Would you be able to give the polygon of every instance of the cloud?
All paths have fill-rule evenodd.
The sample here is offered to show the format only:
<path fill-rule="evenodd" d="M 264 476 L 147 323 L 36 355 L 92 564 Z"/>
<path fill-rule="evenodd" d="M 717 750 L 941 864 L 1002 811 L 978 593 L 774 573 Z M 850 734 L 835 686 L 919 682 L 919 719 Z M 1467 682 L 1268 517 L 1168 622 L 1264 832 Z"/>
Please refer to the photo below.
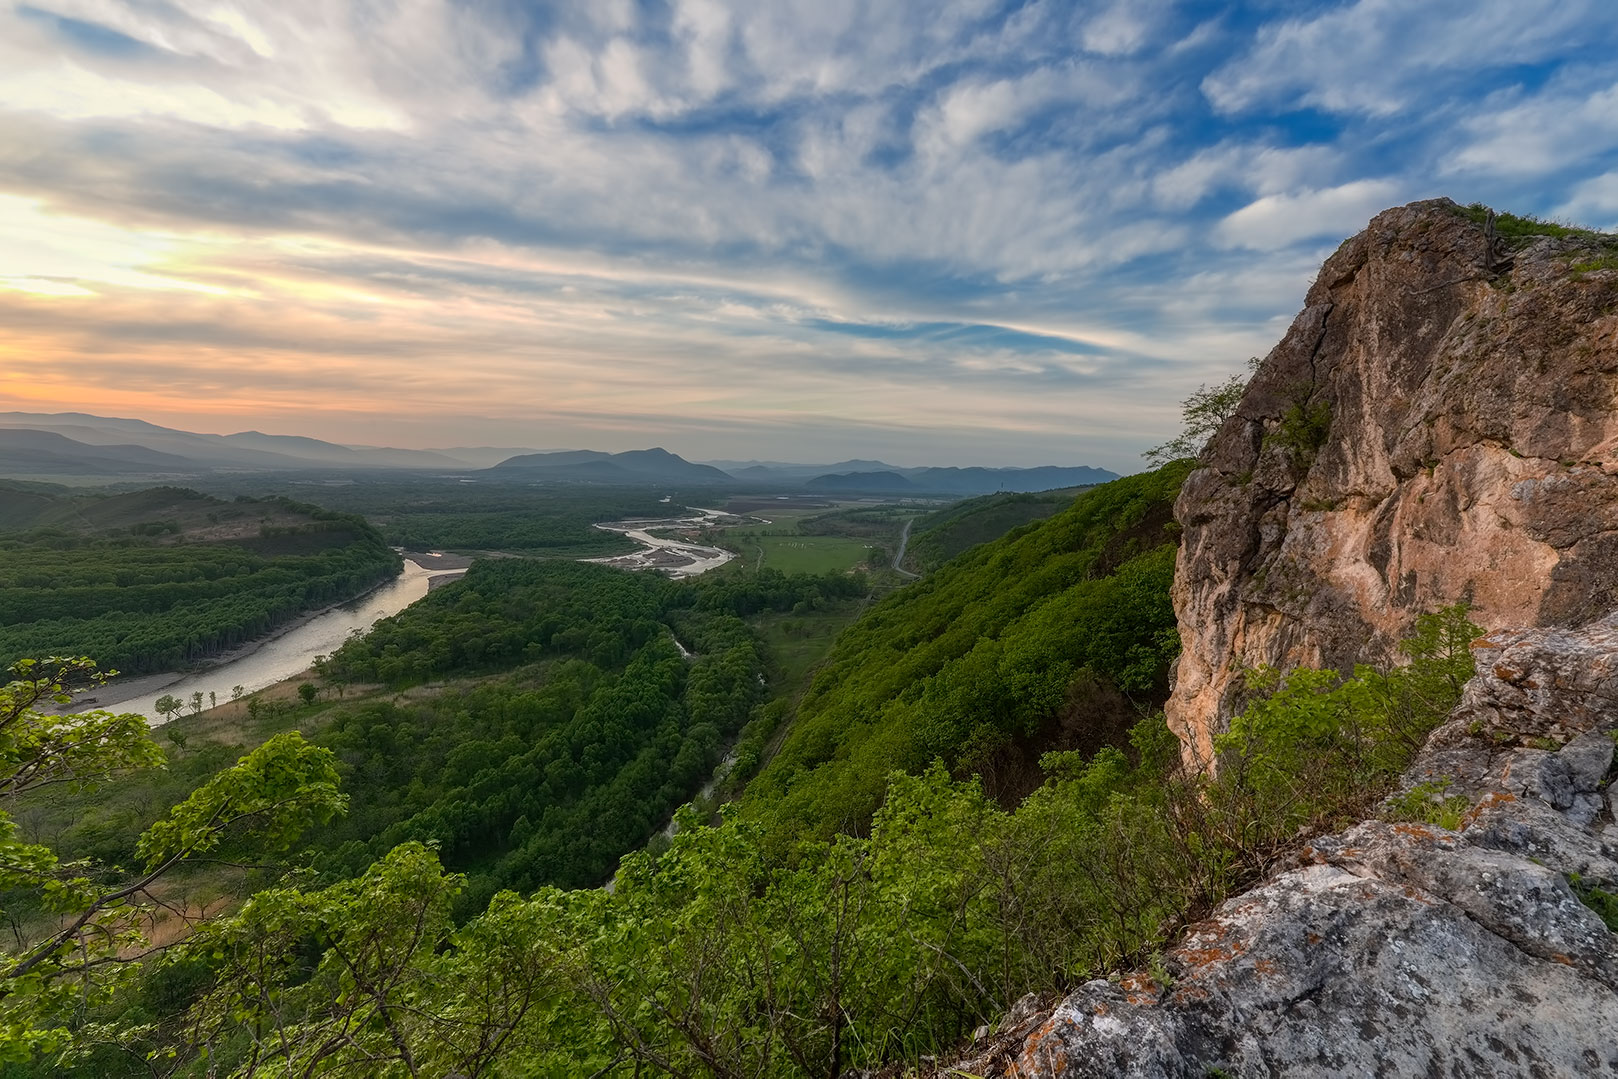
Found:
<path fill-rule="evenodd" d="M 1618 231 L 1618 169 L 1582 182 L 1574 188 L 1569 199 L 1554 210 L 1553 216 L 1559 219 L 1582 223 L 1609 231 Z"/>
<path fill-rule="evenodd" d="M 1499 100 L 1462 123 L 1467 141 L 1447 164 L 1446 171 L 1527 176 L 1554 174 L 1579 161 L 1607 154 L 1618 148 L 1618 81 L 1584 91 L 1562 86 L 1506 107 Z"/>
<path fill-rule="evenodd" d="M 1279 20 L 1259 26 L 1252 47 L 1212 71 L 1201 84 L 1211 103 L 1222 112 L 1240 112 L 1260 107 L 1312 107 L 1334 112 L 1384 117 L 1419 110 L 1436 86 L 1476 85 L 1483 72 L 1514 70 L 1573 52 L 1594 54 L 1618 41 L 1608 0 L 1563 0 L 1550 4 L 1517 0 L 1428 0 L 1414 5 L 1403 0 L 1356 0 L 1316 15 Z"/>
<path fill-rule="evenodd" d="M 1357 231 L 1378 210 L 1396 202 L 1400 186 L 1393 181 L 1365 179 L 1322 190 L 1306 190 L 1292 194 L 1271 194 L 1254 201 L 1221 220 L 1215 231 L 1216 240 L 1224 246 L 1270 251 L 1314 238 L 1345 235 Z"/>
<path fill-rule="evenodd" d="M 1267 348 L 1289 321 L 1323 252 L 1389 203 L 1444 190 L 1518 211 L 1614 217 L 1614 41 L 1594 4 L 1356 2 L 1297 17 L 1266 1 L 1199 18 L 1195 5 L 1001 0 L 741 3 L 723 0 L 471 5 L 441 0 L 255 4 L 225 0 L 38 0 L 0 13 L 0 395 L 89 407 L 116 401 L 170 415 L 192 407 L 329 436 L 404 416 L 437 442 L 486 441 L 467 417 L 482 416 L 519 444 L 525 415 L 582 444 L 631 432 L 757 440 L 705 452 L 746 457 L 787 433 L 809 452 L 829 430 L 882 447 L 1129 467 L 1174 424 L 1174 399 Z"/>

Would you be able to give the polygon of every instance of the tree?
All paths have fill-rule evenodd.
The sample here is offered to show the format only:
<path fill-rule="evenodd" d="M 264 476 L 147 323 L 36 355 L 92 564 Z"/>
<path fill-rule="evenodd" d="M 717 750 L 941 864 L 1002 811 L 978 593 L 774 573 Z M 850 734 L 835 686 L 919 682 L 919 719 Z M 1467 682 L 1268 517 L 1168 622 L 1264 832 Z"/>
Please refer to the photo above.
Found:
<path fill-rule="evenodd" d="M 1184 428 L 1179 436 L 1146 451 L 1141 455 L 1155 468 L 1175 460 L 1200 456 L 1209 440 L 1235 411 L 1245 390 L 1249 377 L 1237 374 L 1211 387 L 1204 383 L 1182 401 L 1182 420 Z M 1248 360 L 1249 371 L 1256 371 L 1260 359 L 1253 357 Z"/>
<path fill-rule="evenodd" d="M 184 702 L 173 695 L 165 694 L 155 702 L 155 709 L 163 716 L 173 719 L 184 708 Z"/>
<path fill-rule="evenodd" d="M 8 811 L 19 795 L 52 784 L 89 785 L 123 773 L 162 765 L 163 758 L 141 715 L 93 711 L 75 715 L 51 715 L 41 705 L 71 703 L 74 687 L 103 681 L 89 658 L 55 658 L 43 661 L 23 660 L 9 669 L 13 680 L 0 689 L 0 896 L 50 914 L 53 927 L 39 939 L 20 939 L 0 960 L 0 1061 L 26 1061 L 34 1053 L 58 1049 L 69 1042 L 68 1016 L 107 995 L 135 963 L 151 952 L 146 933 L 158 920 L 157 884 L 175 869 L 201 858 L 228 859 L 247 854 L 257 863 L 265 852 L 285 849 L 310 827 L 323 823 L 345 808 L 331 752 L 308 744 L 297 731 L 275 737 L 206 783 L 143 834 L 135 847 L 138 863 L 133 873 L 86 863 L 63 863 L 48 846 L 24 842 Z"/>
<path fill-rule="evenodd" d="M 204 698 L 203 691 L 195 691 L 191 696 L 191 705 L 193 714 L 200 714 Z"/>
<path fill-rule="evenodd" d="M 244 694 L 245 690 L 243 685 L 238 684 L 232 687 L 231 694 L 231 701 L 239 700 Z"/>
<path fill-rule="evenodd" d="M 314 684 L 305 682 L 300 684 L 297 688 L 297 691 L 304 704 L 312 704 L 317 698 L 319 690 Z"/>
<path fill-rule="evenodd" d="M 213 691 L 209 691 L 208 695 L 210 708 L 217 707 L 217 694 Z"/>

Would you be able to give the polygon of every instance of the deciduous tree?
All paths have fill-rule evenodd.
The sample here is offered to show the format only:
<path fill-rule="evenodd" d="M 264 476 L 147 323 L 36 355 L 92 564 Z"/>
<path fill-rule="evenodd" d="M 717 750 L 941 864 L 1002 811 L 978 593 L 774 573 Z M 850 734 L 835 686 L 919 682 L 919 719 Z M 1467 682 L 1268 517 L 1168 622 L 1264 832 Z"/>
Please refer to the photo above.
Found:
<path fill-rule="evenodd" d="M 41 938 L 21 940 L 0 958 L 0 1060 L 26 1060 L 34 1053 L 59 1048 L 70 1039 L 67 1016 L 108 993 L 131 964 L 149 951 L 147 933 L 164 906 L 154 886 L 176 868 L 202 858 L 230 858 L 246 852 L 258 861 L 265 852 L 284 849 L 309 827 L 322 823 L 345 807 L 331 752 L 308 744 L 296 731 L 275 737 L 208 782 L 146 831 L 137 844 L 138 866 L 133 874 L 98 872 L 93 880 L 88 863 L 65 863 L 47 846 L 24 842 L 8 811 L 19 795 L 52 784 L 88 785 L 133 770 L 161 766 L 164 758 L 141 715 L 92 711 L 74 715 L 53 715 L 46 706 L 71 704 L 73 688 L 102 680 L 91 659 L 24 660 L 10 668 L 12 679 L 0 692 L 0 888 L 11 901 L 36 906 L 57 918 L 56 926 Z"/>

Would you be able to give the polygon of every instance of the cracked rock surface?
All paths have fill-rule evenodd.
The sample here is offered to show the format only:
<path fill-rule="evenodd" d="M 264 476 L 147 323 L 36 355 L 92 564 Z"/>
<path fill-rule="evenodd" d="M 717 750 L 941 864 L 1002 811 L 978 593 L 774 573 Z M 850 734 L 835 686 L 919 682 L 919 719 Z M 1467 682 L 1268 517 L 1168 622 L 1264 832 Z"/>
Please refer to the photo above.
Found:
<path fill-rule="evenodd" d="M 1405 777 L 1406 788 L 1443 779 L 1472 805 L 1456 833 L 1430 825 L 1368 821 L 1306 847 L 1294 867 L 1225 904 L 1166 956 L 1167 985 L 1144 975 L 1086 984 L 1051 1008 L 1021 1007 L 956 1070 L 984 1077 L 1074 1076 L 1205 1077 L 1212 1075 L 1479 1076 L 1618 1076 L 1618 937 L 1570 887 L 1569 876 L 1618 892 L 1618 835 L 1609 798 L 1618 718 L 1618 621 L 1617 616 L 1577 630 L 1531 630 L 1491 635 L 1474 646 L 1479 670 L 1449 723 L 1436 732 Z"/>
<path fill-rule="evenodd" d="M 1508 252 L 1490 226 L 1442 198 L 1385 211 L 1326 261 L 1291 329 L 1255 373 L 1234 416 L 1224 424 L 1183 489 L 1175 513 L 1185 532 L 1173 591 L 1183 648 L 1167 713 L 1194 764 L 1208 759 L 1212 740 L 1240 709 L 1240 666 L 1332 667 L 1391 659 L 1419 614 L 1465 598 L 1483 627 L 1580 625 L 1618 606 L 1618 270 L 1574 270 L 1593 254 L 1591 238 L 1540 236 Z"/>

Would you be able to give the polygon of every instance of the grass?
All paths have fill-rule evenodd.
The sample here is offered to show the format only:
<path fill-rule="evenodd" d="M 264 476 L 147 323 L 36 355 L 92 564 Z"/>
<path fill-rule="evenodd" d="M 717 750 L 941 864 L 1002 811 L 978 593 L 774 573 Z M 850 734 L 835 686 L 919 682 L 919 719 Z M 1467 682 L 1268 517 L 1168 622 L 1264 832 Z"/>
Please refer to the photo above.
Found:
<path fill-rule="evenodd" d="M 1608 239 L 1603 233 L 1586 228 L 1543 219 L 1534 215 L 1518 215 L 1507 213 L 1500 213 L 1495 216 L 1495 230 L 1498 235 L 1511 246 L 1520 247 L 1535 236 L 1550 236 L 1558 238 L 1574 237 L 1595 240 Z M 1474 203 L 1461 208 L 1461 212 L 1472 221 L 1481 224 L 1487 220 L 1491 209 L 1480 203 Z"/>
<path fill-rule="evenodd" d="M 772 660 L 774 679 L 771 696 L 795 698 L 806 686 L 811 675 L 825 657 L 840 632 L 858 616 L 862 606 L 855 601 L 834 609 L 811 612 L 803 615 L 770 613 L 758 616 L 750 622 L 768 649 Z"/>
<path fill-rule="evenodd" d="M 1570 267 L 1570 272 L 1577 275 L 1605 270 L 1618 270 L 1618 254 L 1606 254 L 1573 263 Z"/>
<path fill-rule="evenodd" d="M 762 554 L 761 567 L 773 568 L 789 573 L 821 573 L 849 570 L 866 560 L 870 553 L 868 545 L 859 541 L 842 537 L 828 536 L 766 535 L 754 537 L 749 543 L 755 555 Z"/>
<path fill-rule="evenodd" d="M 757 522 L 724 530 L 720 542 L 739 554 L 738 560 L 748 572 L 768 568 L 788 573 L 825 573 L 853 570 L 871 557 L 873 540 L 856 536 L 808 533 L 802 528 L 809 519 L 827 517 L 828 509 L 822 506 L 760 510 Z M 896 519 L 892 528 L 896 542 L 900 524 Z"/>

